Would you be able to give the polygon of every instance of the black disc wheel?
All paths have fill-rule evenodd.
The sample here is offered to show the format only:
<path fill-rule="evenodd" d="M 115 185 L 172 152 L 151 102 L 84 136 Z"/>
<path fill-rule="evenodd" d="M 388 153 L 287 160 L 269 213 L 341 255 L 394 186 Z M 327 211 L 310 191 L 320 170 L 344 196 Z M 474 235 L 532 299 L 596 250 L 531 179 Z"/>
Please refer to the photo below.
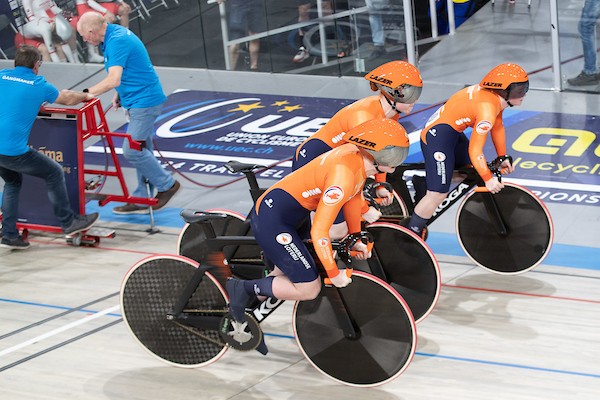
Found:
<path fill-rule="evenodd" d="M 424 241 L 408 229 L 395 224 L 387 223 L 374 223 L 367 226 L 367 231 L 374 236 L 374 249 L 371 258 L 367 261 L 371 273 L 391 284 L 394 289 L 402 296 L 409 306 L 417 323 L 423 320 L 433 309 L 439 297 L 441 284 L 441 280 L 439 266 L 436 258 L 431 250 Z"/>
<path fill-rule="evenodd" d="M 543 202 L 527 189 L 505 182 L 505 187 L 498 193 L 493 195 L 488 192 L 470 192 L 461 204 L 457 214 L 456 225 L 459 241 L 467 255 L 480 266 L 493 272 L 510 275 L 522 273 L 531 270 L 540 263 L 548 253 L 552 244 L 554 231 L 551 217 Z"/>
<path fill-rule="evenodd" d="M 414 320 L 409 308 L 402 298 L 391 286 L 367 273 L 356 270 L 352 278 L 353 282 L 345 288 L 323 287 L 319 295 L 314 300 L 297 302 L 294 308 L 293 325 L 299 347 L 311 364 L 324 374 L 337 381 L 348 385 L 365 387 L 383 384 L 395 378 L 404 371 L 412 359 L 416 346 L 416 330 Z M 343 328 L 344 320 L 348 318 L 355 331 L 353 336 Z"/>
<path fill-rule="evenodd" d="M 218 270 L 211 271 L 223 286 L 227 278 L 233 274 L 242 279 L 256 279 L 264 277 L 265 273 L 258 268 L 253 268 L 252 264 L 262 266 L 261 251 L 259 245 L 236 245 L 226 246 L 223 250 L 213 251 L 208 247 L 206 240 L 207 236 L 205 229 L 201 223 L 185 224 L 180 234 L 177 243 L 178 254 L 189 258 L 203 265 L 211 265 L 219 267 Z M 242 215 L 227 210 L 210 210 L 209 212 L 224 214 L 223 218 L 212 219 L 208 222 L 212 227 L 216 236 L 253 236 L 249 224 Z"/>
<path fill-rule="evenodd" d="M 222 341 L 217 330 L 206 330 L 181 325 L 167 318 L 173 307 L 178 301 L 181 294 L 197 269 L 198 264 L 184 257 L 163 255 L 146 258 L 132 267 L 122 283 L 120 295 L 123 318 L 129 330 L 137 341 L 154 356 L 163 361 L 173 365 L 190 368 L 203 366 L 220 358 L 228 348 Z M 228 312 L 226 292 L 209 273 L 205 273 L 204 277 L 187 303 L 185 310 L 195 310 L 196 315 L 216 316 L 221 317 Z"/>

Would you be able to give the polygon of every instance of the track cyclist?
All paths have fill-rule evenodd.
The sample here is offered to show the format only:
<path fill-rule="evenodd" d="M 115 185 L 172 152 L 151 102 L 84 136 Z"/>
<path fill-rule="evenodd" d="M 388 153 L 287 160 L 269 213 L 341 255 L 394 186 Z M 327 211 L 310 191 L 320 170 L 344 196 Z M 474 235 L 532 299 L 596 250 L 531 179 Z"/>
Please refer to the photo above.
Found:
<path fill-rule="evenodd" d="M 503 112 L 506 108 L 521 105 L 529 87 L 528 75 L 518 64 L 504 63 L 493 68 L 478 84 L 467 87 L 452 95 L 429 119 L 421 134 L 421 147 L 425 163 L 427 192 L 417 203 L 413 215 L 402 224 L 424 238 L 426 234 L 426 225 L 438 206 L 444 201 L 448 194 L 454 169 L 461 166 L 472 164 L 484 181 L 487 189 L 492 193 L 497 193 L 505 186 L 489 170 L 483 149 L 489 133 L 492 139 L 497 155 L 506 155 L 506 137 L 503 122 Z M 502 174 L 514 172 L 514 168 L 508 159 L 501 164 Z M 468 127 L 473 129 L 469 140 L 464 132 Z"/>
<path fill-rule="evenodd" d="M 361 232 L 361 211 L 365 201 L 362 192 L 367 177 L 376 173 L 390 173 L 405 160 L 408 153 L 409 140 L 405 129 L 395 121 L 387 118 L 377 118 L 366 122 L 347 132 L 345 139 L 347 143 L 325 153 L 288 175 L 268 189 L 257 201 L 250 214 L 252 231 L 265 256 L 275 267 L 268 277 L 252 280 L 229 279 L 226 286 L 230 299 L 230 310 L 235 320 L 242 323 L 245 319 L 245 309 L 249 301 L 258 296 L 266 296 L 284 300 L 310 300 L 315 298 L 321 290 L 321 279 L 313 258 L 303 240 L 309 237 L 308 232 L 298 228 L 315 211 L 310 231 L 310 236 L 317 256 L 326 270 L 327 275 L 335 286 L 341 288 L 350 284 L 352 280 L 345 272 L 338 269 L 334 256 L 329 231 L 337 215 L 342 211 L 351 233 Z M 359 253 L 354 257 L 363 260 L 371 256 L 365 244 L 359 241 L 352 248 Z"/>

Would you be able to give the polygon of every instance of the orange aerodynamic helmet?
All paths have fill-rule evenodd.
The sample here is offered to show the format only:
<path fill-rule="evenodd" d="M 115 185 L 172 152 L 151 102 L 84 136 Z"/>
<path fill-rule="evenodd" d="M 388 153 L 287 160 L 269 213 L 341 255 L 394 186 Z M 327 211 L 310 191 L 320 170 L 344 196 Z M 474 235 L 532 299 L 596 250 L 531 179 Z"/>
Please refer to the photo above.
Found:
<path fill-rule="evenodd" d="M 364 76 L 370 83 L 371 89 L 374 91 L 380 90 L 388 100 L 397 103 L 407 103 L 411 104 L 417 101 L 421 93 L 423 85 L 422 79 L 417 68 L 408 62 L 402 61 L 391 61 L 376 68 Z"/>
<path fill-rule="evenodd" d="M 386 118 L 377 118 L 363 123 L 349 131 L 344 137 L 344 140 L 357 146 L 360 147 L 373 157 L 377 165 L 392 167 L 396 167 L 403 163 L 408 154 L 410 144 L 406 130 L 397 121 Z"/>
<path fill-rule="evenodd" d="M 524 69 L 517 64 L 509 63 L 504 63 L 495 67 L 484 77 L 480 83 L 480 86 L 487 89 L 496 90 L 500 91 L 500 93 L 506 100 L 523 97 L 527 92 L 529 88 L 529 83 L 528 76 Z"/>

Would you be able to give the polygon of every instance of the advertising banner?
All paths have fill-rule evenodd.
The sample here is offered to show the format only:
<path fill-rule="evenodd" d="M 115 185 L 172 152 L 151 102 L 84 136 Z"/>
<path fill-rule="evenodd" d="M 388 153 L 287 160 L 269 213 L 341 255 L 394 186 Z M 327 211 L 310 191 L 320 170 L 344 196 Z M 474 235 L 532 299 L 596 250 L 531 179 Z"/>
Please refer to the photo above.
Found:
<path fill-rule="evenodd" d="M 231 160 L 273 167 L 259 174 L 261 178 L 280 179 L 291 171 L 291 159 L 297 146 L 326 123 L 333 114 L 354 100 L 268 95 L 255 95 L 219 92 L 182 90 L 171 94 L 155 126 L 156 134 L 157 154 L 165 164 L 183 174 L 192 173 L 233 176 L 222 165 Z M 516 169 L 506 180 L 529 187 L 545 201 L 594 205 L 600 204 L 599 184 L 600 180 L 600 117 L 594 116 L 525 111 L 509 108 L 504 111 L 504 122 L 507 134 L 508 153 L 513 156 Z M 419 139 L 421 130 L 439 105 L 416 105 L 411 115 L 401 117 L 400 122 L 409 133 L 411 145 L 408 163 L 422 161 Z M 496 155 L 492 141 L 488 139 L 485 149 L 486 157 L 491 161 Z M 85 150 L 91 153 L 104 153 L 104 147 L 93 146 Z M 86 157 L 86 162 L 103 160 L 104 156 Z M 470 136 L 470 129 L 465 133 Z"/>

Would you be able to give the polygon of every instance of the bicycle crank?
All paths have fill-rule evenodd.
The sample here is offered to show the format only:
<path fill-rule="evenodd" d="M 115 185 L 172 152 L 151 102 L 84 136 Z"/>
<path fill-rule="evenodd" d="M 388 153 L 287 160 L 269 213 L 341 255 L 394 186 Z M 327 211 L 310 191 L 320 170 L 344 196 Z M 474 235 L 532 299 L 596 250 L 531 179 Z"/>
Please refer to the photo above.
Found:
<path fill-rule="evenodd" d="M 242 351 L 248 351 L 257 349 L 263 343 L 263 334 L 256 319 L 248 313 L 245 313 L 246 321 L 241 323 L 236 321 L 230 313 L 226 313 L 222 318 L 220 323 L 219 334 L 222 340 L 234 349 Z"/>

